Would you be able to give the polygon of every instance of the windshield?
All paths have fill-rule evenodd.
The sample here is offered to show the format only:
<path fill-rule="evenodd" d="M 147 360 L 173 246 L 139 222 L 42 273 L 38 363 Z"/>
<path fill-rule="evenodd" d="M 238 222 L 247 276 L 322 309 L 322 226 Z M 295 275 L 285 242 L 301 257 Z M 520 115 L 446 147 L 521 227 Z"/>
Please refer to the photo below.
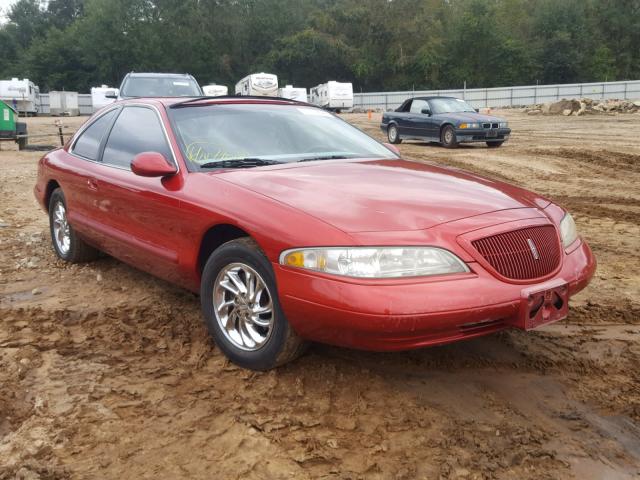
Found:
<path fill-rule="evenodd" d="M 429 100 L 432 114 L 450 113 L 465 112 L 475 112 L 475 109 L 463 100 L 459 99 L 451 98 L 438 98 Z"/>
<path fill-rule="evenodd" d="M 218 104 L 199 106 L 183 106 L 170 109 L 170 117 L 184 157 L 193 169 L 258 166 L 267 164 L 317 160 L 351 158 L 376 158 L 393 159 L 398 157 L 384 146 L 361 131 L 331 114 L 318 108 L 286 105 L 244 104 Z M 246 160 L 234 164 L 233 160 Z"/>
<path fill-rule="evenodd" d="M 121 97 L 179 97 L 183 96 L 188 97 L 201 96 L 202 92 L 198 84 L 192 78 L 145 76 L 130 76 L 123 86 L 121 93 Z"/>

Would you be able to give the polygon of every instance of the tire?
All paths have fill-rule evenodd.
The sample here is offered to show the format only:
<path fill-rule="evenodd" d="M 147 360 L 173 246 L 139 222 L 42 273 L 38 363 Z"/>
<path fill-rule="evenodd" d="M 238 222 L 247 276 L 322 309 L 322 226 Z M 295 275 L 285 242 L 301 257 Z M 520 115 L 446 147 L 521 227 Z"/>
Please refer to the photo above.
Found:
<path fill-rule="evenodd" d="M 59 187 L 53 191 L 49 201 L 49 207 L 50 233 L 54 250 L 58 257 L 63 260 L 70 263 L 81 263 L 90 261 L 96 259 L 100 252 L 82 240 L 76 233 L 73 228 L 68 222 L 66 216 L 66 204 L 63 192 Z M 58 236 L 59 230 L 63 230 L 67 233 L 61 236 Z M 63 241 L 63 236 L 67 239 Z"/>
<path fill-rule="evenodd" d="M 26 149 L 28 141 L 29 140 L 25 137 L 24 137 L 17 139 L 18 148 L 20 151 Z"/>
<path fill-rule="evenodd" d="M 441 132 L 441 144 L 446 148 L 457 148 L 458 145 L 454 128 L 450 125 L 446 125 Z"/>
<path fill-rule="evenodd" d="M 487 141 L 486 143 L 488 148 L 497 148 L 501 146 L 504 142 L 502 141 L 495 142 L 491 142 Z"/>
<path fill-rule="evenodd" d="M 400 137 L 397 126 L 393 124 L 388 127 L 387 132 L 389 143 L 394 144 L 398 144 L 402 142 L 402 140 Z"/>
<path fill-rule="evenodd" d="M 280 306 L 274 274 L 269 261 L 259 247 L 252 239 L 246 237 L 227 242 L 215 250 L 209 258 L 204 268 L 201 285 L 201 306 L 205 322 L 217 345 L 229 360 L 241 367 L 259 371 L 265 371 L 292 361 L 303 353 L 306 343 L 294 331 L 287 320 Z M 248 293 L 243 295 L 236 281 L 240 281 Z M 251 290 L 259 292 L 257 297 L 251 297 Z"/>

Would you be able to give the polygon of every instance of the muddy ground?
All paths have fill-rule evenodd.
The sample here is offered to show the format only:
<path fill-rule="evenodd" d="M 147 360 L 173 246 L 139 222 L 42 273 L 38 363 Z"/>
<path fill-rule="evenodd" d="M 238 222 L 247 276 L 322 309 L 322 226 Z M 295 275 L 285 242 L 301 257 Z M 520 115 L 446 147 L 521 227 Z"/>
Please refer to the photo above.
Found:
<path fill-rule="evenodd" d="M 275 478 L 398 479 L 619 479 L 640 477 L 640 114 L 574 117 L 530 117 L 516 111 L 504 111 L 514 130 L 513 139 L 498 150 L 479 146 L 449 150 L 426 144 L 404 143 L 399 147 L 406 157 L 465 169 L 534 189 L 572 210 L 582 235 L 590 242 L 600 265 L 591 286 L 574 299 L 568 320 L 534 332 L 510 331 L 462 343 L 404 353 L 374 354 L 316 345 L 299 361 L 269 373 L 253 373 L 230 366 L 209 339 L 201 321 L 197 297 L 109 258 L 78 267 L 57 261 L 50 246 L 47 219 L 32 197 L 38 152 L 17 152 L 12 144 L 0 145 L 0 479 L 124 478 L 267 479 Z M 369 121 L 366 115 L 346 115 L 347 119 L 381 139 L 378 113 Z M 54 118 L 29 119 L 29 133 L 53 132 Z M 69 133 L 84 119 L 63 119 Z"/>

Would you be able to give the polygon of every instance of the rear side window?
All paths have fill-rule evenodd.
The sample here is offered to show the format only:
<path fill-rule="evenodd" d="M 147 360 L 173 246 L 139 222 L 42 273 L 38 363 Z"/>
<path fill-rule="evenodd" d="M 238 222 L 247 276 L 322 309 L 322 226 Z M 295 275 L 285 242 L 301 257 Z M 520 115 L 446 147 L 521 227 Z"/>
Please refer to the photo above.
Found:
<path fill-rule="evenodd" d="M 98 159 L 100 146 L 103 138 L 117 111 L 116 109 L 115 109 L 103 115 L 91 124 L 80 136 L 77 140 L 73 148 L 73 153 L 94 161 Z"/>
<path fill-rule="evenodd" d="M 123 168 L 130 169 L 130 163 L 137 154 L 144 152 L 157 152 L 162 154 L 169 162 L 172 156 L 159 120 L 155 112 L 149 108 L 139 107 L 125 107 L 117 119 L 112 129 L 106 144 L 102 160 L 106 164 Z"/>

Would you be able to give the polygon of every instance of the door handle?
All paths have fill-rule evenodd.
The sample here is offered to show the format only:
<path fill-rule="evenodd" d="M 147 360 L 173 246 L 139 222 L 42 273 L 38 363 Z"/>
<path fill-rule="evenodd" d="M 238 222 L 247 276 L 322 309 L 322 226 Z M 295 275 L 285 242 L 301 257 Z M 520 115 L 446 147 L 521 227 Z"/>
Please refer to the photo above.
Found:
<path fill-rule="evenodd" d="M 97 180 L 93 179 L 87 179 L 87 185 L 90 190 L 97 190 L 98 188 L 98 184 Z"/>

